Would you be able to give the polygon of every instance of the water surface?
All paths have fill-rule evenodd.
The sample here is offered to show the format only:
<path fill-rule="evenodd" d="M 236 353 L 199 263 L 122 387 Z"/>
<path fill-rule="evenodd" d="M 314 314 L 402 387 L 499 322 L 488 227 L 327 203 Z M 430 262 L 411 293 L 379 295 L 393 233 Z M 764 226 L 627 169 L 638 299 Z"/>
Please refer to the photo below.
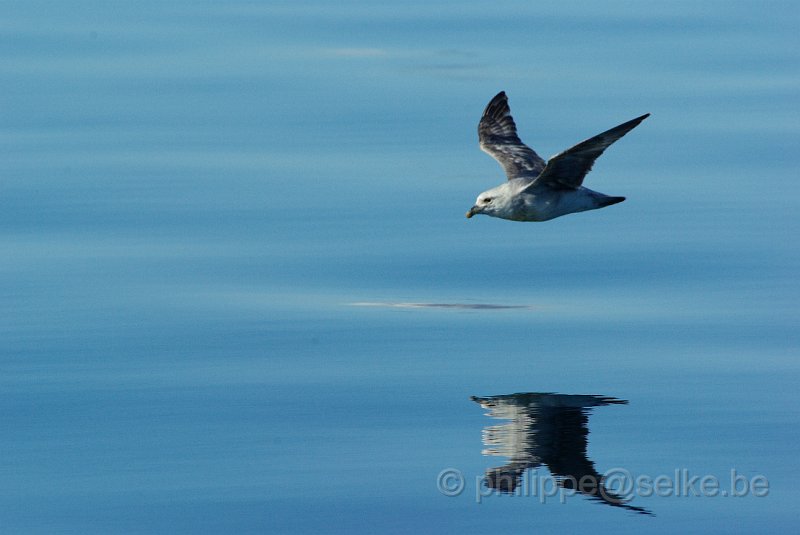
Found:
<path fill-rule="evenodd" d="M 0 292 L 3 298 L 0 406 L 0 522 L 8 532 L 445 532 L 610 530 L 640 533 L 781 531 L 796 526 L 798 337 L 797 153 L 800 118 L 795 3 L 562 3 L 421 3 L 141 2 L 129 5 L 76 1 L 3 3 L 0 124 L 3 151 L 0 196 Z M 482 429 L 492 424 L 471 399 L 533 392 L 567 396 L 601 395 L 630 403 L 596 408 L 587 415 L 586 458 L 600 477 L 619 467 L 650 479 L 684 470 L 728 484 L 732 474 L 769 480 L 768 496 L 633 496 L 626 503 L 651 515 L 574 494 L 564 501 L 486 492 L 484 474 L 511 459 L 483 454 Z M 623 204 L 534 225 L 462 216 L 478 193 L 504 180 L 499 166 L 477 149 L 476 126 L 482 108 L 497 91 L 506 90 L 523 140 L 545 156 L 647 111 L 653 116 L 604 154 L 587 179 L 587 186 L 629 199 Z M 440 493 L 436 477 L 447 468 L 463 473 L 465 486 L 457 497 Z"/>

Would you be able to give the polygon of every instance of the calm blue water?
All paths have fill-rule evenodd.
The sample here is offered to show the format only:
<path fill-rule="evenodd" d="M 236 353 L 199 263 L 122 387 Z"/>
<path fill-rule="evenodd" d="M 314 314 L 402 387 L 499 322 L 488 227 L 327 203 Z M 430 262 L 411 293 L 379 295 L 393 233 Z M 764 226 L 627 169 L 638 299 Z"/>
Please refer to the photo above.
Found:
<path fill-rule="evenodd" d="M 800 43 L 795 2 L 558 3 L 356 2 L 6 2 L 0 5 L 0 337 L 0 531 L 12 533 L 109 532 L 569 532 L 584 529 L 638 533 L 782 531 L 797 527 L 800 347 L 797 151 L 800 139 Z M 476 125 L 483 107 L 497 91 L 506 90 L 523 140 L 545 157 L 646 111 L 653 115 L 601 157 L 586 185 L 629 200 L 623 204 L 535 225 L 463 216 L 478 193 L 503 181 L 500 167 L 477 148 Z M 689 492 L 633 493 L 628 510 L 579 493 L 565 497 L 486 492 L 486 471 L 516 462 L 523 483 L 586 473 L 675 478 L 675 470 L 717 478 L 729 492 L 731 475 L 769 480 L 768 496 L 694 496 Z M 548 412 L 517 400 L 588 400 L 517 393 L 609 396 L 629 402 Z M 463 475 L 464 491 L 451 497 L 437 489 L 437 476 L 447 468 Z M 501 396 L 510 406 L 496 420 L 469 398 Z M 388 306 L 399 303 L 465 305 L 458 307 Z"/>

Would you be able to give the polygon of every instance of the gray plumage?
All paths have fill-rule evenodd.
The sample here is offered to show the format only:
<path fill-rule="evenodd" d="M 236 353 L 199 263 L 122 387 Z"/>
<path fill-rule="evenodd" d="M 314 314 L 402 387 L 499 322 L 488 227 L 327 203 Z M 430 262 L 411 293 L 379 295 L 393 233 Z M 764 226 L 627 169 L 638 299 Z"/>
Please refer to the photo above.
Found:
<path fill-rule="evenodd" d="M 523 143 L 517 135 L 516 125 L 512 117 L 505 92 L 500 92 L 488 103 L 478 126 L 480 148 L 498 161 L 506 173 L 508 182 L 480 194 L 474 206 L 467 212 L 467 218 L 479 214 L 519 221 L 544 221 L 570 213 L 595 209 L 621 202 L 626 198 L 610 196 L 582 187 L 583 180 L 591 169 L 595 160 L 612 144 L 643 121 L 649 114 L 643 115 L 584 141 L 554 156 L 547 163 L 534 151 Z"/>

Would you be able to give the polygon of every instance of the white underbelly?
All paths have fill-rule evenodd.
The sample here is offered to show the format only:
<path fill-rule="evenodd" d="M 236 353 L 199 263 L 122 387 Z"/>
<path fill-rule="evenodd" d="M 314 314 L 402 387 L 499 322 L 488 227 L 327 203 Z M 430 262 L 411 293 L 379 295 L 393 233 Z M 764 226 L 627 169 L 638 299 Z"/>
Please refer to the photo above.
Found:
<path fill-rule="evenodd" d="M 550 194 L 526 195 L 521 220 L 530 221 L 545 221 L 571 213 L 589 210 L 596 207 L 595 201 L 586 189 L 582 188 L 574 191 L 561 191 Z"/>

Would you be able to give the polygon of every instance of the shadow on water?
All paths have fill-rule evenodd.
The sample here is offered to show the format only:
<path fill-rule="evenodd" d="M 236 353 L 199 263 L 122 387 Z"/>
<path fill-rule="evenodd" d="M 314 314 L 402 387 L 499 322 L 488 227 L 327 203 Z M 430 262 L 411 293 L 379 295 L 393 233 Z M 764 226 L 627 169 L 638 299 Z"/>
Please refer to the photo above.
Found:
<path fill-rule="evenodd" d="M 628 500 L 607 487 L 603 476 L 597 472 L 592 461 L 587 457 L 588 437 L 588 418 L 591 408 L 614 404 L 628 404 L 626 400 L 594 395 L 567 395 L 547 393 L 519 393 L 515 394 L 470 398 L 490 411 L 486 414 L 494 418 L 511 420 L 505 424 L 486 427 L 483 432 L 484 454 L 507 457 L 510 461 L 501 467 L 491 468 L 486 471 L 484 485 L 501 493 L 512 494 L 520 485 L 525 471 L 543 466 L 547 468 L 559 487 L 571 490 L 604 504 L 647 515 L 653 515 L 649 510 L 627 504 Z"/>

